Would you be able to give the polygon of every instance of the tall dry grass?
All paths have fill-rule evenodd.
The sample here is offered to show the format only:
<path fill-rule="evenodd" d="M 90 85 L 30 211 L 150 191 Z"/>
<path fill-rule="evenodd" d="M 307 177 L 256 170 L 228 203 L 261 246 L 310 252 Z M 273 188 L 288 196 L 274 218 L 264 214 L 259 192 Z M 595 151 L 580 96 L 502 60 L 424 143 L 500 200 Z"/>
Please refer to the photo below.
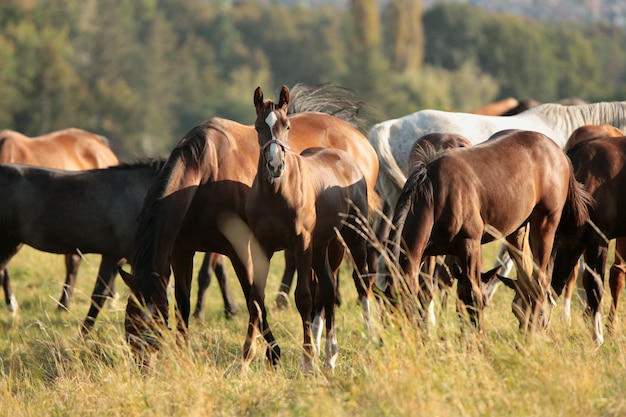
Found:
<path fill-rule="evenodd" d="M 0 309 L 0 415 L 5 416 L 133 416 L 137 415 L 300 416 L 626 416 L 626 340 L 622 332 L 607 337 L 604 345 L 597 349 L 592 342 L 581 304 L 574 302 L 572 323 L 568 326 L 559 319 L 561 307 L 557 307 L 550 331 L 546 335 L 530 336 L 520 333 L 510 308 L 511 290 L 500 288 L 485 315 L 486 337 L 480 337 L 457 321 L 453 302 L 439 312 L 439 325 L 427 333 L 399 318 L 391 326 L 377 328 L 379 338 L 372 339 L 364 327 L 353 286 L 347 271 L 342 272 L 341 289 L 344 301 L 337 314 L 340 354 L 335 371 L 320 369 L 313 375 L 301 375 L 299 368 L 302 335 L 299 316 L 293 304 L 286 310 L 270 309 L 269 319 L 283 352 L 280 369 L 270 370 L 263 355 L 259 354 L 246 374 L 242 374 L 239 360 L 247 323 L 244 302 L 233 272 L 229 270 L 240 313 L 232 320 L 224 319 L 217 284 L 209 288 L 209 306 L 203 318 L 191 322 L 189 348 L 178 348 L 172 340 L 167 340 L 151 375 L 139 374 L 124 343 L 123 324 L 126 290 L 121 280 L 117 282 L 122 298 L 101 313 L 91 338 L 80 339 L 78 330 L 86 312 L 100 257 L 88 255 L 79 272 L 77 288 L 70 313 L 56 313 L 56 305 L 64 276 L 62 257 L 24 248 L 10 265 L 15 292 L 22 308 L 19 318 L 12 318 L 7 309 Z M 268 305 L 273 302 L 282 270 L 281 254 L 274 256 L 267 294 Z M 493 259 L 493 248 L 487 248 L 486 263 Z M 603 308 L 608 314 L 608 295 Z"/>

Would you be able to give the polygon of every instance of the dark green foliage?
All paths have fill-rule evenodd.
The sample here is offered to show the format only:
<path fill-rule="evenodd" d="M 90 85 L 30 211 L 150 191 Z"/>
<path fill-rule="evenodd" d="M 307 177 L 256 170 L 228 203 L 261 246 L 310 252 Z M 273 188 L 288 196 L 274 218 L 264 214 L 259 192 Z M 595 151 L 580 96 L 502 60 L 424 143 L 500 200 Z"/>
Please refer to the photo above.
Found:
<path fill-rule="evenodd" d="M 626 34 L 617 28 L 601 25 L 588 26 L 537 21 L 509 15 L 493 14 L 462 4 L 444 3 L 422 13 L 422 0 L 393 0 L 380 10 L 375 0 L 355 0 L 310 7 L 304 2 L 237 0 L 8 0 L 0 3 L 0 127 L 35 135 L 70 126 L 91 130 L 108 137 L 123 161 L 140 156 L 167 155 L 184 132 L 214 115 L 249 123 L 253 120 L 252 92 L 260 84 L 269 94 L 283 84 L 334 84 L 350 88 L 371 106 L 370 111 L 380 120 L 396 117 L 427 107 L 466 110 L 505 96 L 551 101 L 574 96 L 590 101 L 623 99 L 626 92 Z"/>

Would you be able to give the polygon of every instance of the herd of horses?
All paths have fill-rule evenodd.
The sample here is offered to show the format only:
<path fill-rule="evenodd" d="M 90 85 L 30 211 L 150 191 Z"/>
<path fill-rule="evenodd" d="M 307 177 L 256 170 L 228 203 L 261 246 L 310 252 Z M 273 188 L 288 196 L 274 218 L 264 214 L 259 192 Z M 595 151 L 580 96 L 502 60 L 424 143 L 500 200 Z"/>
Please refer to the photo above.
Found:
<path fill-rule="evenodd" d="M 202 315 L 205 291 L 213 271 L 221 286 L 226 316 L 237 314 L 224 273 L 225 256 L 229 259 L 245 296 L 249 318 L 242 354 L 244 366 L 255 356 L 257 334 L 267 342 L 266 357 L 271 365 L 280 364 L 281 349 L 268 321 L 265 293 L 271 259 L 276 252 L 284 251 L 287 263 L 280 291 L 288 295 L 291 278 L 296 271 L 295 305 L 302 319 L 302 369 L 307 372 L 315 368 L 315 359 L 324 356 L 324 366 L 334 368 L 338 353 L 334 311 L 340 300 L 338 275 L 341 263 L 349 261 L 366 328 L 373 329 L 371 303 L 375 299 L 395 311 L 402 302 L 415 299 L 421 306 L 417 313 L 432 321 L 432 305 L 437 285 L 456 285 L 459 315 L 484 332 L 484 311 L 489 297 L 485 282 L 495 276 L 515 291 L 511 309 L 523 330 L 536 331 L 548 328 L 556 296 L 571 294 L 580 257 L 584 258 L 583 280 L 594 342 L 603 343 L 601 306 L 609 240 L 618 239 L 609 281 L 613 300 L 609 320 L 611 330 L 618 324 L 618 299 L 625 282 L 626 222 L 622 220 L 626 199 L 621 191 L 626 185 L 626 102 L 565 105 L 542 104 L 510 117 L 426 110 L 373 125 L 365 136 L 353 123 L 338 116 L 306 109 L 306 95 L 295 94 L 283 85 L 277 102 L 265 98 L 259 86 L 252 95 L 257 117 L 253 126 L 215 117 L 189 130 L 166 158 L 121 165 L 103 137 L 73 128 L 32 139 L 11 131 L 0 131 L 0 191 L 5 197 L 0 207 L 0 275 L 9 309 L 17 311 L 16 297 L 11 292 L 8 263 L 23 245 L 66 256 L 67 274 L 59 308 L 67 310 L 82 253 L 103 255 L 82 332 L 89 333 L 106 299 L 114 295 L 117 272 L 130 289 L 124 323 L 127 341 L 141 369 L 149 369 L 170 323 L 168 288 L 173 273 L 177 333 L 184 344 L 190 323 L 193 262 L 195 252 L 207 252 L 200 272 L 195 316 Z M 483 273 L 481 244 L 500 239 L 516 270 L 516 280 L 507 277 L 501 264 Z M 445 255 L 447 276 L 436 264 Z M 321 338 L 325 327 L 325 351 L 321 354 Z M 293 112 L 294 101 L 303 110 Z"/>

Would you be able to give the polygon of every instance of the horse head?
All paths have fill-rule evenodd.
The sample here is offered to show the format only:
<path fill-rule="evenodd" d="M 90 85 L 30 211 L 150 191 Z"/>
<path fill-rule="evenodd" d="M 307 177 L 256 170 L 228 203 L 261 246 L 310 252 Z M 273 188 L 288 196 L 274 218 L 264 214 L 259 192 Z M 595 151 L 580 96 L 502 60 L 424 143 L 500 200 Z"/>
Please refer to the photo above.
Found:
<path fill-rule="evenodd" d="M 548 328 L 551 319 L 551 315 L 556 303 L 550 288 L 543 288 L 543 286 L 527 279 L 519 279 L 515 280 L 507 277 L 499 276 L 497 277 L 508 287 L 514 290 L 515 294 L 511 304 L 513 313 L 518 320 L 520 329 L 527 330 L 537 329 L 538 330 L 544 330 Z"/>
<path fill-rule="evenodd" d="M 163 291 L 152 291 L 149 296 L 138 278 L 119 267 L 120 275 L 131 291 L 127 305 L 124 326 L 126 339 L 138 364 L 142 370 L 149 369 L 152 360 L 160 348 L 163 330 L 167 328 L 168 312 L 166 289 L 166 283 Z M 153 273 L 151 278 L 156 280 L 159 274 Z M 153 286 L 156 288 L 161 286 Z"/>
<path fill-rule="evenodd" d="M 272 183 L 283 174 L 285 167 L 284 157 L 285 152 L 289 150 L 288 144 L 288 134 L 290 127 L 290 123 L 287 113 L 290 97 L 289 89 L 283 85 L 280 94 L 279 101 L 277 104 L 270 100 L 264 100 L 262 89 L 258 86 L 254 93 L 254 101 L 257 117 L 255 123 L 255 128 L 258 134 L 258 141 L 261 148 L 260 164 L 264 160 L 264 166 L 270 183 Z"/>

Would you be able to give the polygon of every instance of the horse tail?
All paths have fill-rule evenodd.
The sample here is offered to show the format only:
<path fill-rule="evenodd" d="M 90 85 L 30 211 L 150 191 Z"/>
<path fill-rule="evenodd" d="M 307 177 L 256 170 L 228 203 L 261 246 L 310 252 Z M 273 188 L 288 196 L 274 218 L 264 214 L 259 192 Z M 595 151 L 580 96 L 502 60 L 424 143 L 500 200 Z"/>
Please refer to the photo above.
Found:
<path fill-rule="evenodd" d="M 589 209 L 595 207 L 595 201 L 586 189 L 584 185 L 576 180 L 571 162 L 568 158 L 570 170 L 568 193 L 566 202 L 563 211 L 559 227 L 561 232 L 565 232 L 580 227 L 586 223 L 590 219 Z"/>
<path fill-rule="evenodd" d="M 402 232 L 408 216 L 413 210 L 416 199 L 423 199 L 429 206 L 433 201 L 433 186 L 428 176 L 427 163 L 416 163 L 416 168 L 412 171 L 403 188 L 395 208 L 392 223 L 396 227 L 392 227 L 389 237 L 389 241 L 393 246 L 391 250 L 392 259 L 397 263 L 400 258 L 401 243 Z"/>
<path fill-rule="evenodd" d="M 131 262 L 133 275 L 138 278 L 139 282 L 146 283 L 148 277 L 156 272 L 161 275 L 169 276 L 169 270 L 157 271 L 159 262 L 166 263 L 169 269 L 169 258 L 173 249 L 174 242 L 182 225 L 185 214 L 190 206 L 202 177 L 200 170 L 200 162 L 204 155 L 206 146 L 206 133 L 208 126 L 208 122 L 191 129 L 181 140 L 173 150 L 148 190 L 138 220 L 138 227 L 135 237 L 135 250 Z"/>
<path fill-rule="evenodd" d="M 390 126 L 388 122 L 383 122 L 373 126 L 367 134 L 368 140 L 378 156 L 379 162 L 379 174 L 377 179 L 376 188 L 382 197 L 393 206 L 399 197 L 399 193 L 407 180 L 406 176 L 398 165 L 392 151 L 390 144 L 390 133 L 389 128 Z"/>

